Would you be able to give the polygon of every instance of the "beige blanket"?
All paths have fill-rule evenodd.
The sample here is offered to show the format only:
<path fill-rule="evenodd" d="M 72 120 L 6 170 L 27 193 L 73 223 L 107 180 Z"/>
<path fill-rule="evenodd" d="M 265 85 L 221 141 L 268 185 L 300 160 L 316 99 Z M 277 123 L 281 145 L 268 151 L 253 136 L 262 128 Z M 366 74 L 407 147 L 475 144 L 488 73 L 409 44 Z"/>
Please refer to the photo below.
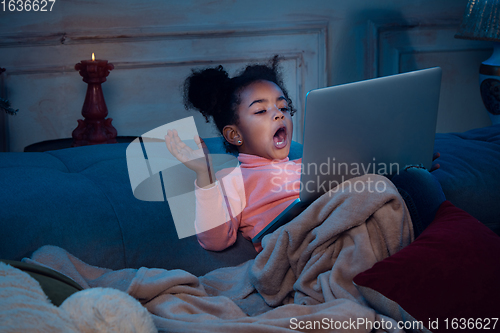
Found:
<path fill-rule="evenodd" d="M 159 331 L 178 332 L 238 332 L 345 331 L 371 332 L 370 326 L 358 323 L 393 320 L 377 314 L 369 307 L 352 282 L 354 276 L 371 267 L 377 262 L 395 253 L 412 241 L 413 231 L 407 208 L 393 184 L 384 177 L 373 175 L 367 175 L 351 180 L 335 192 L 329 192 L 317 200 L 295 219 L 264 239 L 263 250 L 256 258 L 236 267 L 217 269 L 200 278 L 181 270 L 169 270 L 149 268 L 112 270 L 90 266 L 60 248 L 49 246 L 41 248 L 25 261 L 48 266 L 72 278 L 83 287 L 113 287 L 127 292 L 141 302 L 154 316 L 155 323 Z"/>

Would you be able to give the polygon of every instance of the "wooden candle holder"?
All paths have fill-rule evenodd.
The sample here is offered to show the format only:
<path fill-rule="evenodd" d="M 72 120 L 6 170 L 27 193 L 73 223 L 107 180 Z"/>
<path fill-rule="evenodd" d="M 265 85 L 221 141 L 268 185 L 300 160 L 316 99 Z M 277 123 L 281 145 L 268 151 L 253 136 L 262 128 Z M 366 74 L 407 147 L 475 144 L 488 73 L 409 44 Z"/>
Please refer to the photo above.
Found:
<path fill-rule="evenodd" d="M 86 95 L 82 110 L 83 120 L 79 119 L 77 128 L 72 131 L 73 142 L 72 147 L 99 144 L 112 143 L 116 143 L 117 130 L 111 124 L 112 118 L 105 119 L 108 113 L 103 94 L 101 84 L 106 81 L 106 78 L 114 66 L 106 60 L 83 60 L 74 67 L 84 79 L 82 80 L 88 84 Z"/>

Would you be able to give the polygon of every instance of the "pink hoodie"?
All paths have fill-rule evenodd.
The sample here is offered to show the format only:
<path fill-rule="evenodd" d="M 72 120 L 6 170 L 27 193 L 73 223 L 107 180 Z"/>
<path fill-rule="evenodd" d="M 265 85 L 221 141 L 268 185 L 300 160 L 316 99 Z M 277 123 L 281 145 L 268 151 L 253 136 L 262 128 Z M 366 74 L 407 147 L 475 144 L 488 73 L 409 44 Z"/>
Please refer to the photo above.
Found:
<path fill-rule="evenodd" d="M 269 160 L 258 156 L 246 154 L 239 154 L 238 159 L 241 164 L 234 170 L 222 170 L 216 173 L 217 181 L 209 187 L 201 188 L 195 183 L 196 207 L 196 215 L 195 226 L 199 243 L 207 250 L 220 251 L 232 245 L 236 241 L 238 228 L 244 237 L 250 240 L 256 235 L 291 203 L 299 197 L 301 164 L 301 159 L 290 161 L 288 157 L 282 160 Z M 257 251 L 262 251 L 260 243 L 254 245 Z"/>

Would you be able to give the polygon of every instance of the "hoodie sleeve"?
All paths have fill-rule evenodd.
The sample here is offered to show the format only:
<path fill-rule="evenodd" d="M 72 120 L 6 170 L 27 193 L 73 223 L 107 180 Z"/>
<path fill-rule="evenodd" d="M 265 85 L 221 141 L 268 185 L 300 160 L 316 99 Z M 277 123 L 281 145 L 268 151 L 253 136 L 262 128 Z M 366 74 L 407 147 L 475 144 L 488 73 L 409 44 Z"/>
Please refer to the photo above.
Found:
<path fill-rule="evenodd" d="M 195 228 L 200 245 L 207 250 L 217 251 L 221 251 L 234 244 L 236 240 L 241 220 L 241 213 L 244 207 L 246 200 L 244 193 L 244 186 L 240 168 L 235 168 L 231 173 L 227 174 L 221 173 L 216 175 L 216 182 L 207 187 L 201 188 L 195 183 L 196 208 L 195 217 Z"/>

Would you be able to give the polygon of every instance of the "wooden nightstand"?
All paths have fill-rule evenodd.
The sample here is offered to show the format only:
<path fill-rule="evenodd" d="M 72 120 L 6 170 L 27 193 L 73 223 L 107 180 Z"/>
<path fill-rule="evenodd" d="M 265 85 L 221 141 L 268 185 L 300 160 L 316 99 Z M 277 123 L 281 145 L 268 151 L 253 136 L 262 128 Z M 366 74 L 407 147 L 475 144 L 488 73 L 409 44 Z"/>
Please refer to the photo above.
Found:
<path fill-rule="evenodd" d="M 24 152 L 43 152 L 53 150 L 57 150 L 61 149 L 70 148 L 73 142 L 73 138 L 68 138 L 64 139 L 49 140 L 40 142 L 29 145 L 24 148 Z M 136 136 L 117 136 L 116 139 L 118 143 L 130 143 L 138 137 Z"/>

